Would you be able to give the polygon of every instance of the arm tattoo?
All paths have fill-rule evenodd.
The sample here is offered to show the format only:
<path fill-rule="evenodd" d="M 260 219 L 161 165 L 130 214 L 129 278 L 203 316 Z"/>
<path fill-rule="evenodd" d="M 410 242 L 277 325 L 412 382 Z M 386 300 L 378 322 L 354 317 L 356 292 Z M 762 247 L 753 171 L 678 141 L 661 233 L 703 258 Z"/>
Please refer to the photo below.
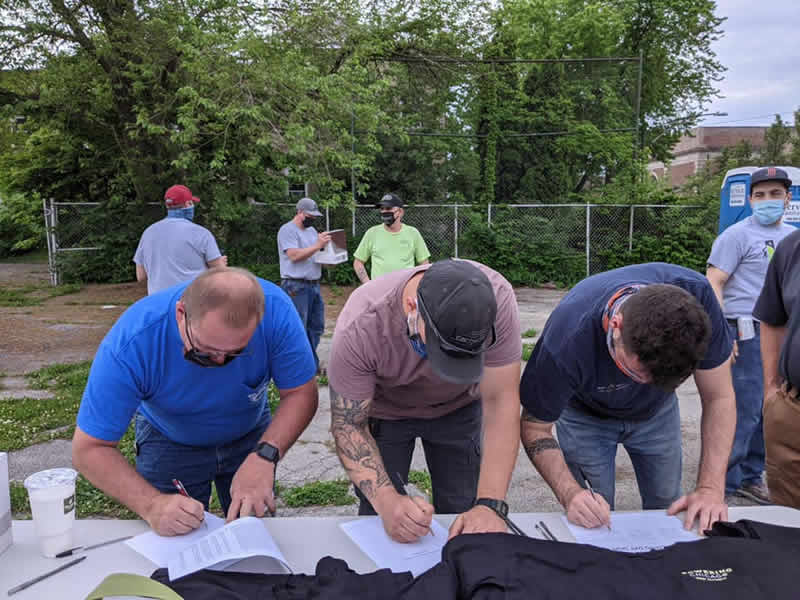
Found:
<path fill-rule="evenodd" d="M 366 283 L 370 280 L 366 270 L 363 265 L 359 264 L 355 269 L 357 276 L 362 283 Z"/>
<path fill-rule="evenodd" d="M 523 408 L 522 415 L 520 420 L 535 423 L 540 423 L 544 424 L 549 422 L 547 421 L 543 421 L 534 417 L 527 409 Z"/>
<path fill-rule="evenodd" d="M 332 431 L 334 437 L 337 453 L 343 466 L 351 478 L 368 499 L 372 500 L 380 487 L 391 485 L 376 443 L 368 428 L 368 411 L 370 400 L 356 401 L 345 399 L 339 395 L 330 387 Z"/>
<path fill-rule="evenodd" d="M 551 437 L 537 439 L 530 443 L 525 445 L 524 446 L 526 452 L 531 461 L 534 461 L 537 454 L 546 450 L 561 450 L 557 440 Z"/>

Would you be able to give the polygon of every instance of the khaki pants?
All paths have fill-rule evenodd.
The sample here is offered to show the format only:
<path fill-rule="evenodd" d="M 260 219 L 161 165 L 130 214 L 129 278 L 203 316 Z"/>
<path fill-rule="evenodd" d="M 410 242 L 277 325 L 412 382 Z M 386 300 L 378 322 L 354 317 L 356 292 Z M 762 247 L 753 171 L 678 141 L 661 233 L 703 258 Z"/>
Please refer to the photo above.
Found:
<path fill-rule="evenodd" d="M 763 423 L 766 452 L 766 472 L 771 501 L 775 504 L 800 508 L 800 399 L 798 399 L 798 390 L 784 383 L 775 393 L 766 398 L 764 404 Z"/>

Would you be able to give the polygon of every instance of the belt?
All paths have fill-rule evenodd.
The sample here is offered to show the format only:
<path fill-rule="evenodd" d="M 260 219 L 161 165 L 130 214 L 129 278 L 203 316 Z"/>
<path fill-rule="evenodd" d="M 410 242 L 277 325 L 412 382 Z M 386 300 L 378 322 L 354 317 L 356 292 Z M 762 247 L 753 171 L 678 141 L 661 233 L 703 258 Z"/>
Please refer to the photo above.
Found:
<path fill-rule="evenodd" d="M 729 324 L 733 326 L 737 326 L 738 324 L 738 319 L 728 318 L 726 320 Z M 759 328 L 761 322 L 754 319 L 754 320 L 753 319 L 754 328 Z"/>
<path fill-rule="evenodd" d="M 318 284 L 320 280 L 318 279 L 311 280 L 309 279 L 302 279 L 292 278 L 282 277 L 281 280 L 284 281 L 292 281 L 305 283 L 310 284 Z"/>

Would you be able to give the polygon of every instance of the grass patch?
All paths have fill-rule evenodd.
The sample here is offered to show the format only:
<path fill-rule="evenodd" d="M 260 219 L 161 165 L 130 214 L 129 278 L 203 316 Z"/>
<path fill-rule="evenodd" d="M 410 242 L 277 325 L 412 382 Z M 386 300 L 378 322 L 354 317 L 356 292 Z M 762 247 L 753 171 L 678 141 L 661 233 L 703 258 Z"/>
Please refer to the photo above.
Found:
<path fill-rule="evenodd" d="M 30 285 L 26 286 L 0 289 L 0 306 L 7 307 L 16 307 L 41 305 L 45 301 L 54 297 L 72 294 L 79 292 L 83 287 L 79 284 L 67 284 L 65 285 L 53 287 L 49 286 L 38 286 Z"/>
<path fill-rule="evenodd" d="M 323 373 L 318 376 L 318 386 L 328 386 L 329 382 L 328 377 L 326 373 Z"/>
<path fill-rule="evenodd" d="M 427 494 L 430 499 L 433 495 L 432 484 L 430 474 L 426 471 L 410 470 L 408 478 L 409 483 L 412 483 L 423 492 Z"/>
<path fill-rule="evenodd" d="M 279 391 L 275 385 L 271 380 L 268 386 L 268 401 L 270 409 L 270 414 L 274 417 L 275 413 L 277 410 L 280 400 Z"/>
<path fill-rule="evenodd" d="M 521 337 L 523 338 L 527 338 L 534 337 L 537 335 L 538 331 L 534 328 L 531 328 L 523 332 Z"/>
<path fill-rule="evenodd" d="M 288 489 L 283 495 L 286 506 L 294 508 L 308 506 L 344 506 L 356 503 L 356 498 L 349 493 L 352 484 L 347 480 L 335 480 L 333 481 L 319 481 L 310 483 L 303 486 Z"/>
<path fill-rule="evenodd" d="M 48 399 L 23 398 L 0 401 L 0 448 L 7 450 L 17 450 L 38 443 L 57 438 L 71 437 L 79 405 L 89 372 L 90 361 L 80 363 L 49 366 L 27 375 L 31 387 L 51 391 L 55 397 Z"/>
<path fill-rule="evenodd" d="M 530 358 L 535 345 L 536 344 L 530 343 L 524 343 L 522 350 L 522 361 L 528 361 Z"/>

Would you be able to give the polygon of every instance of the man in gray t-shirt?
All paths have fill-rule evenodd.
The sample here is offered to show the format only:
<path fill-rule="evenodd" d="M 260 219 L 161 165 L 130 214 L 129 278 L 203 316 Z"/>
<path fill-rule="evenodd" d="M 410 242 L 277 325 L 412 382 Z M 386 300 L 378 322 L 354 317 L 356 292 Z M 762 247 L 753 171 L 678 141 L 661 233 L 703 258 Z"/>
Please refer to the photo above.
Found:
<path fill-rule="evenodd" d="M 722 307 L 735 341 L 732 373 L 737 405 L 736 431 L 726 477 L 726 495 L 734 494 L 746 497 L 759 503 L 769 503 L 769 493 L 762 481 L 765 459 L 762 411 L 763 401 L 763 380 L 760 341 L 760 325 L 753 317 L 753 309 L 764 282 L 769 264 L 776 247 L 783 238 L 796 230 L 781 221 L 790 197 L 788 191 L 789 180 L 784 171 L 773 167 L 758 170 L 752 174 L 750 202 L 754 215 L 729 227 L 714 242 L 708 261 L 707 276 Z"/>
<path fill-rule="evenodd" d="M 208 268 L 227 266 L 227 257 L 222 256 L 214 237 L 209 230 L 192 222 L 194 215 L 194 205 L 200 201 L 185 185 L 174 185 L 165 192 L 165 203 L 167 210 L 167 217 L 149 226 L 142 235 L 133 259 L 136 265 L 136 273 L 137 281 L 147 281 L 149 295 L 183 282 L 191 280 Z"/>
<path fill-rule="evenodd" d="M 300 316 L 307 333 L 317 366 L 318 372 L 320 366 L 316 350 L 324 329 L 324 303 L 320 291 L 321 265 L 314 261 L 314 254 L 321 250 L 330 239 L 329 233 L 325 232 L 318 233 L 313 224 L 317 218 L 322 216 L 314 200 L 306 197 L 298 201 L 294 218 L 279 228 L 277 236 L 281 281 L 281 287 L 291 298 Z"/>

